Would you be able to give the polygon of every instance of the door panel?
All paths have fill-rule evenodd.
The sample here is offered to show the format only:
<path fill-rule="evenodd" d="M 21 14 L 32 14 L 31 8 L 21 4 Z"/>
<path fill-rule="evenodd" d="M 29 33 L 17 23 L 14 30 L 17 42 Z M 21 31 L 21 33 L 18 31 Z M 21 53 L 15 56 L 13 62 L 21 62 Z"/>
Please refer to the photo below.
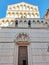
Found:
<path fill-rule="evenodd" d="M 28 65 L 28 55 L 27 50 L 27 46 L 19 46 L 18 53 L 18 65 Z"/>

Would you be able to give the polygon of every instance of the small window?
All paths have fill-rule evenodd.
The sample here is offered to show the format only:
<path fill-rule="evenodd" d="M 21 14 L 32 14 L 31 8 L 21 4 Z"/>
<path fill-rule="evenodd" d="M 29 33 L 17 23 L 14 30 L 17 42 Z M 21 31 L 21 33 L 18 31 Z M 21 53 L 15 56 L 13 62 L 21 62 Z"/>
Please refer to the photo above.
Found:
<path fill-rule="evenodd" d="M 40 22 L 43 23 L 43 21 Z"/>
<path fill-rule="evenodd" d="M 49 47 L 48 45 L 48 50 L 47 50 L 49 53 Z"/>
<path fill-rule="evenodd" d="M 48 24 L 46 21 L 45 24 Z"/>
<path fill-rule="evenodd" d="M 15 21 L 15 26 L 18 26 L 18 20 Z"/>
<path fill-rule="evenodd" d="M 28 22 L 28 26 L 31 27 L 31 21 L 29 20 Z"/>
<path fill-rule="evenodd" d="M 35 22 L 35 20 L 32 21 Z"/>
<path fill-rule="evenodd" d="M 41 23 L 39 22 L 41 21 L 37 20 L 38 23 Z"/>
<path fill-rule="evenodd" d="M 27 22 L 25 19 L 24 22 Z"/>

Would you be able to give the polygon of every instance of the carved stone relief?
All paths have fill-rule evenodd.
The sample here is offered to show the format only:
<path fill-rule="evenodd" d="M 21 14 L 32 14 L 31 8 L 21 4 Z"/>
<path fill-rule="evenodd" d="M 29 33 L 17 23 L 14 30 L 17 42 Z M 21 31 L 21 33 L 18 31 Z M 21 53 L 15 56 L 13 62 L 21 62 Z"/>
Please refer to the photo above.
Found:
<path fill-rule="evenodd" d="M 28 37 L 27 33 L 19 33 L 16 39 L 18 40 L 16 41 L 29 41 L 29 35 Z"/>

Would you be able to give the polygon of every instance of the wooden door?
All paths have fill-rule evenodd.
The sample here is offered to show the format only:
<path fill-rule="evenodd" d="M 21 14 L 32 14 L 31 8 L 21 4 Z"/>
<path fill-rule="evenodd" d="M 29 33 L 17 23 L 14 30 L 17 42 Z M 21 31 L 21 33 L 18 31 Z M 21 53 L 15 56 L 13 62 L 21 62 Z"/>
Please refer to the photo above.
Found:
<path fill-rule="evenodd" d="M 18 65 L 28 65 L 28 55 L 27 50 L 27 46 L 19 46 L 18 55 Z"/>

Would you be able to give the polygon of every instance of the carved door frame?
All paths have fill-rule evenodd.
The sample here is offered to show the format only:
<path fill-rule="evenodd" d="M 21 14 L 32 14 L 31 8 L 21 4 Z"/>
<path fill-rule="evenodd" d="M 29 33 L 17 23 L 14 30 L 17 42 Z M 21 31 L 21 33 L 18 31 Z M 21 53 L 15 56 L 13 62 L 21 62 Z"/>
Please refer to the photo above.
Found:
<path fill-rule="evenodd" d="M 22 46 L 17 44 L 18 43 L 15 43 L 14 54 L 14 62 L 13 60 L 14 64 L 13 62 L 14 65 L 18 65 L 18 50 L 19 46 Z M 28 65 L 30 65 L 29 60 L 29 56 L 30 52 L 29 54 L 30 44 L 28 42 L 28 45 L 21 45 L 23 46 L 27 46 L 28 54 Z"/>
<path fill-rule="evenodd" d="M 27 33 L 19 33 L 14 42 L 15 42 L 15 46 L 14 51 L 15 49 L 14 54 L 14 65 L 18 65 L 18 50 L 19 46 L 27 46 L 27 51 L 29 48 L 29 43 L 30 45 L 29 40 L 29 35 L 28 37 Z M 29 57 L 29 56 L 28 55 L 28 57 Z"/>

